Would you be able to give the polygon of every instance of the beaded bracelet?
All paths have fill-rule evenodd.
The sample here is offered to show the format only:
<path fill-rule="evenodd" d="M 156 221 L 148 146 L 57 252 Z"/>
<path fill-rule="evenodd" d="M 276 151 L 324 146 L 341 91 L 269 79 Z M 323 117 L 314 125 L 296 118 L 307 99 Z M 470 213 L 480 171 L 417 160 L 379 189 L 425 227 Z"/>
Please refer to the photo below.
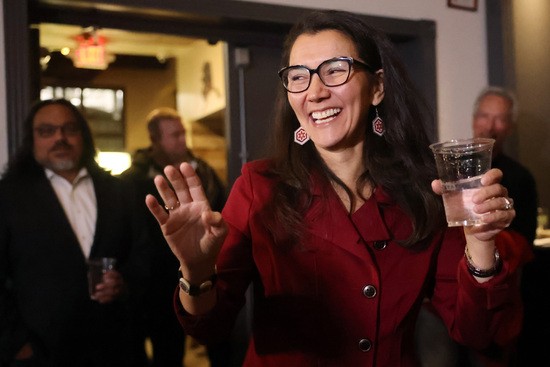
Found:
<path fill-rule="evenodd" d="M 468 248 L 466 245 L 465 251 L 465 255 L 467 267 L 469 272 L 474 276 L 481 278 L 486 278 L 491 277 L 497 274 L 501 271 L 502 267 L 502 262 L 500 258 L 500 255 L 497 249 L 495 247 L 494 260 L 494 264 L 492 268 L 485 270 L 477 268 L 474 264 L 468 250 Z"/>

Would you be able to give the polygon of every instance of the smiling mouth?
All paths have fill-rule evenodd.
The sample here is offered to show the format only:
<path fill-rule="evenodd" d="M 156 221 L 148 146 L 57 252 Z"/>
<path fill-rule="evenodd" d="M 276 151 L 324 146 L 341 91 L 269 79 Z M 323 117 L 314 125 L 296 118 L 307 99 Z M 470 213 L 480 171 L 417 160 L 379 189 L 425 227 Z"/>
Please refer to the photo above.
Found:
<path fill-rule="evenodd" d="M 316 124 L 326 123 L 334 118 L 341 112 L 341 108 L 333 108 L 322 111 L 312 112 L 311 116 Z"/>

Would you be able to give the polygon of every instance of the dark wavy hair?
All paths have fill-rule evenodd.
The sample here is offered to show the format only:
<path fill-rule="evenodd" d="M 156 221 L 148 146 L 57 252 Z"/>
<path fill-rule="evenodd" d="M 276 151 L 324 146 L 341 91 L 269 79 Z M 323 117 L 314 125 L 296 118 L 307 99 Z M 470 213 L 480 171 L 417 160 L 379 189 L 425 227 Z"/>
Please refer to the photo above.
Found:
<path fill-rule="evenodd" d="M 69 109 L 74 116 L 80 128 L 83 140 L 83 152 L 79 163 L 79 167 L 85 167 L 91 172 L 100 172 L 104 170 L 95 161 L 96 151 L 91 131 L 87 122 L 79 110 L 71 102 L 64 99 L 49 99 L 35 102 L 31 108 L 24 122 L 24 130 L 22 142 L 14 156 L 9 161 L 5 172 L 2 178 L 8 178 L 18 176 L 28 176 L 38 174 L 42 172 L 42 166 L 34 159 L 34 145 L 33 122 L 38 111 L 47 106 L 54 105 L 61 105 Z"/>
<path fill-rule="evenodd" d="M 386 131 L 382 137 L 373 133 L 371 129 L 365 129 L 364 160 L 364 172 L 358 182 L 358 193 L 368 184 L 382 187 L 411 218 L 413 225 L 413 231 L 409 238 L 400 242 L 407 247 L 426 238 L 445 223 L 441 198 L 432 192 L 430 183 L 437 175 L 433 157 L 429 149 L 429 140 L 424 127 L 433 124 L 433 115 L 425 101 L 413 85 L 391 41 L 381 32 L 370 26 L 358 16 L 343 11 L 316 11 L 307 15 L 291 29 L 284 44 L 281 67 L 289 65 L 290 52 L 295 41 L 301 34 L 314 34 L 327 30 L 340 31 L 354 43 L 360 58 L 376 70 L 383 69 L 383 77 L 385 97 L 377 107 L 379 116 L 383 119 Z M 271 173 L 277 180 L 270 209 L 273 217 L 271 232 L 278 242 L 296 243 L 304 232 L 303 217 L 311 202 L 313 196 L 310 190 L 311 174 L 318 174 L 326 179 L 325 184 L 333 182 L 343 187 L 350 197 L 352 210 L 354 206 L 352 192 L 323 162 L 311 141 L 302 146 L 293 142 L 293 133 L 300 125 L 288 101 L 286 93 L 281 86 L 277 102 L 273 145 L 274 161 Z M 369 124 L 375 116 L 374 108 L 370 108 L 365 124 Z M 369 81 L 374 82 L 377 76 L 369 72 Z"/>

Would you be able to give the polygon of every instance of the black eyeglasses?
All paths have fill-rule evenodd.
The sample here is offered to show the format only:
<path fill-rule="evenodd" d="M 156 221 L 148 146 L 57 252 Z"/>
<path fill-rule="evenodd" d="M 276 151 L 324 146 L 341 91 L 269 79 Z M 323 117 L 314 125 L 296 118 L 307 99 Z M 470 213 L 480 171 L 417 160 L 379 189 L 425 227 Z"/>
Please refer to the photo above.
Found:
<path fill-rule="evenodd" d="M 79 134 L 81 130 L 78 124 L 74 123 L 67 123 L 69 124 L 61 125 L 41 124 L 34 129 L 40 137 L 44 138 L 48 138 L 54 136 L 58 129 L 63 135 L 70 136 L 75 136 Z"/>
<path fill-rule="evenodd" d="M 311 69 L 303 65 L 295 65 L 286 67 L 278 71 L 279 76 L 285 89 L 291 93 L 299 93 L 308 89 L 310 85 L 313 74 L 317 74 L 324 85 L 328 87 L 334 87 L 344 84 L 348 81 L 351 71 L 352 65 L 357 65 L 372 73 L 376 72 L 371 66 L 363 62 L 354 59 L 350 57 L 338 57 L 323 61 L 316 69 Z"/>

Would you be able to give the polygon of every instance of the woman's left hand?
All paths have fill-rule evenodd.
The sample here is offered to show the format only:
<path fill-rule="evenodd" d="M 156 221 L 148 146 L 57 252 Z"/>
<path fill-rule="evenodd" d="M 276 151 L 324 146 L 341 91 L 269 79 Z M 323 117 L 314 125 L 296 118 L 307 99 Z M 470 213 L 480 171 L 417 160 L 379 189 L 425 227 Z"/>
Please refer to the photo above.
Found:
<path fill-rule="evenodd" d="M 466 235 L 473 235 L 478 241 L 489 241 L 493 240 L 497 233 L 508 227 L 516 215 L 513 205 L 513 199 L 508 197 L 508 190 L 500 184 L 503 174 L 499 169 L 491 169 L 482 176 L 481 182 L 482 186 L 472 199 L 475 204 L 473 210 L 482 216 L 482 220 L 483 224 L 474 226 L 463 227 Z M 441 180 L 434 180 L 432 183 L 432 188 L 434 192 L 441 195 L 443 191 Z"/>

